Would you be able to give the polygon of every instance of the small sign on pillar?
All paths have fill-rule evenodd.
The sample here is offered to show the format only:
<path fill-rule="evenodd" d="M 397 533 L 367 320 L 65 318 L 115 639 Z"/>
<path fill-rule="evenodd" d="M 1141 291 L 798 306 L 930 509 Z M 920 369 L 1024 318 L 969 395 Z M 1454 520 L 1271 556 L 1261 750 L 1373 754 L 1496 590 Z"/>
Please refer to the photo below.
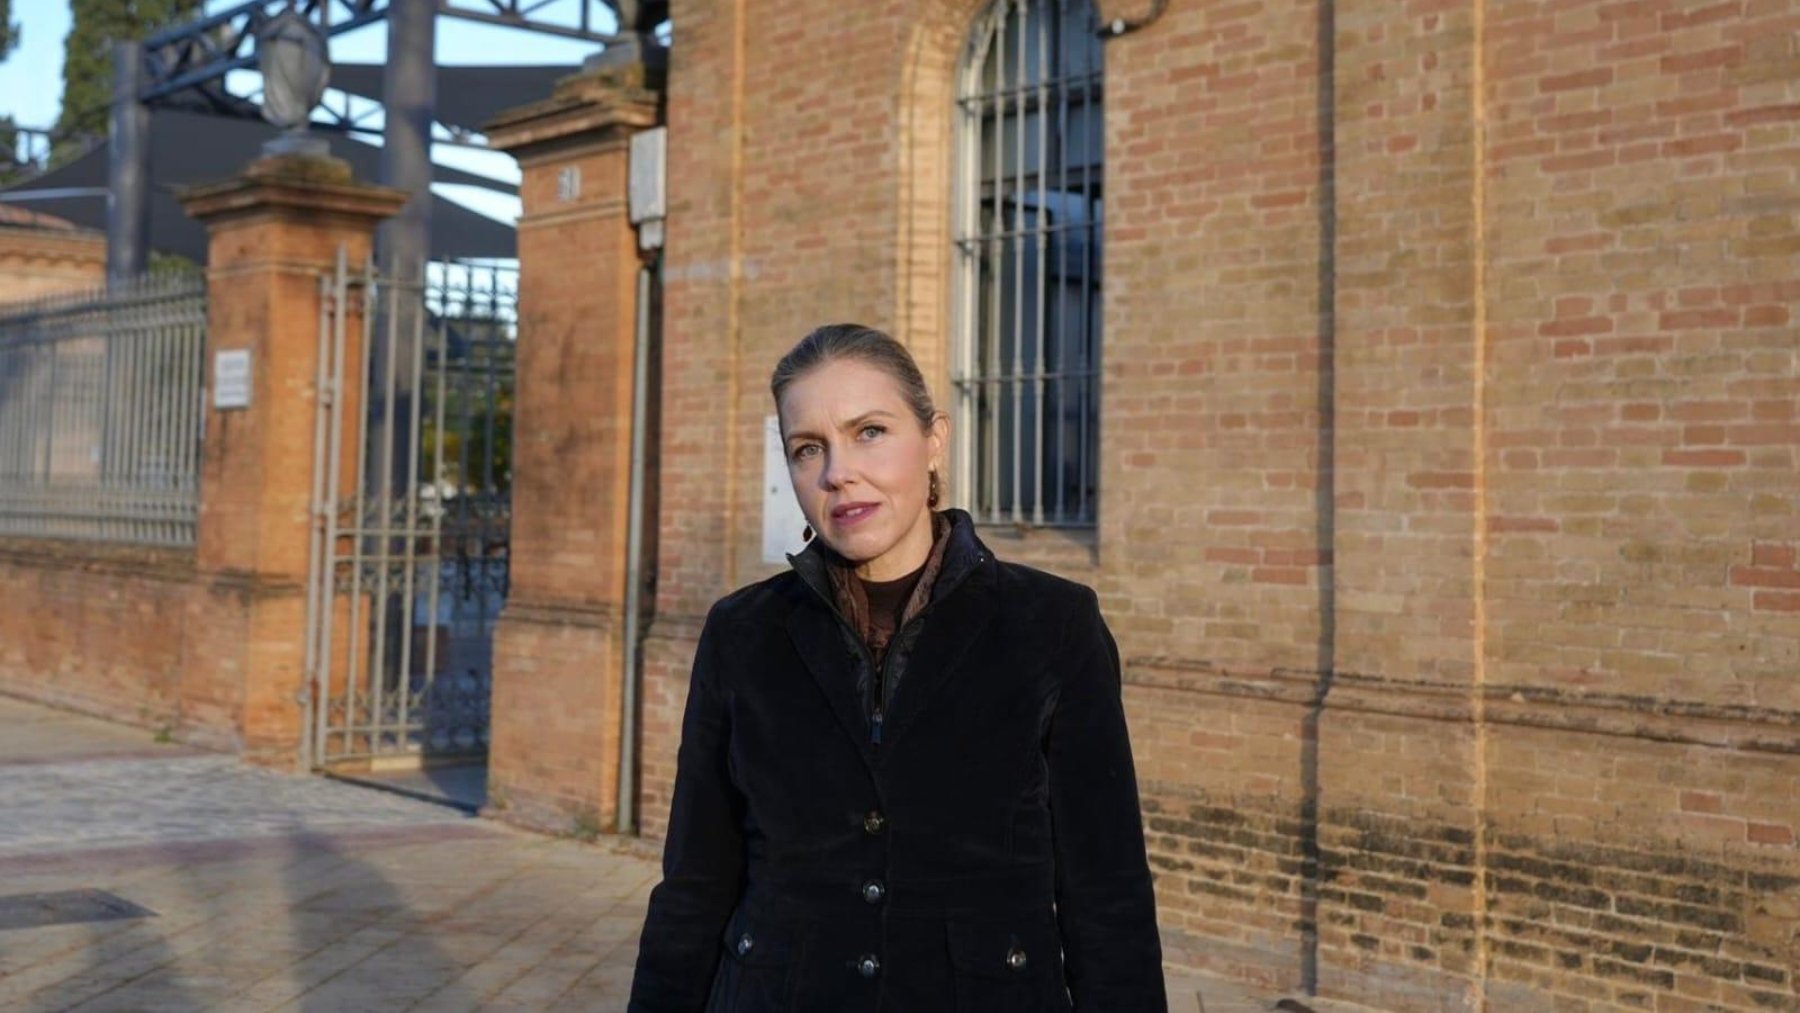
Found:
<path fill-rule="evenodd" d="M 217 410 L 246 409 L 251 403 L 251 351 L 246 349 L 216 351 L 214 359 L 214 376 L 213 407 Z"/>

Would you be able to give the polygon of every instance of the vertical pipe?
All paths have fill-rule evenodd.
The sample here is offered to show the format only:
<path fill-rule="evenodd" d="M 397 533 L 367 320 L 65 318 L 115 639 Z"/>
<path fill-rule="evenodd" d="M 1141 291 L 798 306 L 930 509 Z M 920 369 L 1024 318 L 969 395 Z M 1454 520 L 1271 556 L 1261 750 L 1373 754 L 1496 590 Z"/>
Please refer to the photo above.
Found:
<path fill-rule="evenodd" d="M 650 320 L 652 309 L 653 269 L 646 264 L 638 270 L 634 339 L 632 420 L 629 472 L 627 551 L 623 615 L 624 663 L 620 734 L 621 752 L 618 772 L 616 830 L 623 835 L 636 832 L 632 800 L 634 796 L 635 734 L 638 697 L 643 570 L 643 542 L 648 444 L 649 363 L 652 343 Z"/>
<path fill-rule="evenodd" d="M 109 122 L 107 230 L 107 283 L 112 288 L 144 273 L 147 251 L 149 176 L 148 110 L 139 99 L 143 77 L 143 46 L 138 41 L 116 42 L 113 48 L 114 77 Z"/>

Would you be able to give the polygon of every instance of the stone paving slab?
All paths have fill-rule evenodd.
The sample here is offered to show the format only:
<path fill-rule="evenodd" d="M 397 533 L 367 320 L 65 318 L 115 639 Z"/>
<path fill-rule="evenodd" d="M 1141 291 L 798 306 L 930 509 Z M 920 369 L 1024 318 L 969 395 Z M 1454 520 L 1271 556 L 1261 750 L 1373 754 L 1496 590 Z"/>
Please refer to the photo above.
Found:
<path fill-rule="evenodd" d="M 656 843 L 606 837 L 592 844 L 542 836 L 405 797 L 327 779 L 257 770 L 227 757 L 147 744 L 148 734 L 0 699 L 0 896 L 87 888 L 103 890 L 155 913 L 149 917 L 0 931 L 0 1010 L 171 1013 L 194 1011 L 604 1011 L 624 1009 L 647 895 L 660 876 Z M 1169 980 L 1173 1013 L 1250 1013 L 1278 1007 L 1232 983 L 1179 974 Z M 18 744 L 34 740 L 47 750 L 41 757 Z"/>
<path fill-rule="evenodd" d="M 47 847 L 74 848 L 102 845 L 302 833 L 354 825 L 408 826 L 462 821 L 468 817 L 444 807 L 398 795 L 353 787 L 319 777 L 279 773 L 247 766 L 228 756 L 203 755 L 162 758 L 104 759 L 0 768 L 0 809 L 13 817 L 0 823 L 0 854 Z"/>

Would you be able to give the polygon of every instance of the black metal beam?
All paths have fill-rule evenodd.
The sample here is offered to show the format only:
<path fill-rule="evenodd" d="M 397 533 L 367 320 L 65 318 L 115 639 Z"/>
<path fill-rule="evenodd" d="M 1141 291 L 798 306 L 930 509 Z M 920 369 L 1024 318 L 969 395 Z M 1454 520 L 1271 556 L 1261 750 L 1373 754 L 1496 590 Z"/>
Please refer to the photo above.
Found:
<path fill-rule="evenodd" d="M 145 83 L 139 97 L 146 103 L 157 104 L 184 90 L 202 87 L 223 78 L 229 71 L 255 67 L 255 39 L 262 24 L 290 6 L 289 0 L 248 0 L 238 5 L 156 33 L 145 40 Z M 606 45 L 622 41 L 623 34 L 596 30 L 592 22 L 593 0 L 434 0 L 439 15 Z M 332 37 L 387 18 L 391 0 L 297 0 L 292 6 Z M 654 0 L 606 0 L 619 15 L 641 21 L 667 18 L 667 3 Z M 560 4 L 574 4 L 573 16 L 553 19 L 546 9 Z M 626 34 L 641 29 L 626 25 Z"/>

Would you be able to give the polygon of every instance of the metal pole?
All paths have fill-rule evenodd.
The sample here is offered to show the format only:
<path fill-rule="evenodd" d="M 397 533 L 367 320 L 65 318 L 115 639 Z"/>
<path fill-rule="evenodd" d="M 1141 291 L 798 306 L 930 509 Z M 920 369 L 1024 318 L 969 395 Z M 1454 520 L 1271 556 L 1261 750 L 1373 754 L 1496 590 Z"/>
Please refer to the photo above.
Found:
<path fill-rule="evenodd" d="M 147 256 L 149 165 L 148 108 L 139 100 L 143 77 L 143 48 L 139 42 L 119 42 L 114 45 L 114 79 L 109 121 L 109 141 L 107 227 L 107 278 L 109 287 L 116 287 L 144 273 Z"/>
<path fill-rule="evenodd" d="M 381 225 L 378 234 L 380 269 L 389 280 L 415 284 L 422 283 L 430 236 L 430 134 L 435 115 L 436 83 L 434 57 L 436 3 L 432 0 L 391 0 L 388 17 L 387 62 L 383 77 L 384 137 L 381 160 L 381 183 L 408 191 L 409 199 L 399 212 Z"/>
<path fill-rule="evenodd" d="M 635 733 L 638 692 L 643 573 L 643 550 L 649 409 L 654 281 L 654 269 L 646 264 L 638 272 L 634 362 L 632 420 L 629 471 L 628 518 L 625 596 L 623 611 L 624 656 L 621 719 L 621 750 L 618 780 L 616 830 L 621 834 L 635 833 L 634 795 Z"/>
<path fill-rule="evenodd" d="M 385 371 L 390 363 L 410 363 L 416 353 L 414 342 L 422 330 L 423 296 L 431 231 L 431 131 L 435 116 L 436 76 L 434 57 L 436 0 L 391 0 L 388 17 L 387 64 L 383 74 L 384 140 L 381 157 L 381 183 L 406 191 L 410 197 L 397 214 L 380 225 L 376 236 L 379 271 L 395 297 L 387 302 L 394 316 L 379 331 L 381 341 L 401 343 L 391 357 L 384 348 L 374 358 L 378 370 Z M 408 449 L 414 434 L 401 431 L 416 394 L 409 374 L 395 377 L 371 376 L 371 448 L 389 448 L 385 455 L 378 449 L 373 459 L 389 464 L 388 488 L 404 487 L 408 476 L 392 471 L 415 459 Z M 384 393 L 395 401 L 392 405 L 378 403 Z"/>

